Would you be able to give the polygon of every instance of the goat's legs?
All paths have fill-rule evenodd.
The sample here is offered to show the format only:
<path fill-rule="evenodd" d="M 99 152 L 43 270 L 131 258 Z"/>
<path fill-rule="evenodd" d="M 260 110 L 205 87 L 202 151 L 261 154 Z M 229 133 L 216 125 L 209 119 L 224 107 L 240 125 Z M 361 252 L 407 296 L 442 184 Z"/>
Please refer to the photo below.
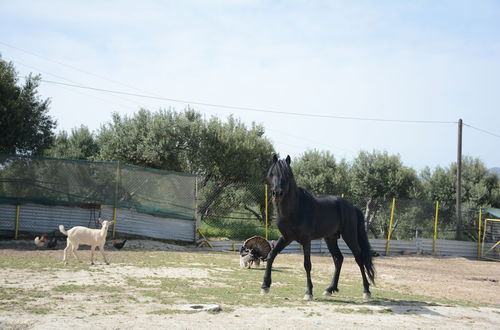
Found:
<path fill-rule="evenodd" d="M 71 245 L 70 241 L 68 239 L 67 242 L 67 246 L 64 250 L 62 263 L 67 264 L 67 250 L 70 249 Z"/>
<path fill-rule="evenodd" d="M 109 263 L 104 253 L 104 246 L 99 246 L 99 250 L 101 253 L 106 264 L 109 265 Z"/>
<path fill-rule="evenodd" d="M 77 250 L 79 246 L 78 244 L 76 245 L 73 243 L 71 243 L 71 251 L 73 255 L 78 261 L 80 263 L 82 262 L 76 253 L 76 249 Z"/>
<path fill-rule="evenodd" d="M 94 255 L 95 245 L 91 245 L 91 265 L 94 265 Z"/>

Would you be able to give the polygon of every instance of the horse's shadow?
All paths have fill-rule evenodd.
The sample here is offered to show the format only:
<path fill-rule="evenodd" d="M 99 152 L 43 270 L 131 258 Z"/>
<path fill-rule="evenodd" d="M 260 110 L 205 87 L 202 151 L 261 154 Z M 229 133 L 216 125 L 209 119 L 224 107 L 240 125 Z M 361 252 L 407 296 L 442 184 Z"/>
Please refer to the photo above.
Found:
<path fill-rule="evenodd" d="M 429 308 L 429 307 L 442 306 L 440 304 L 409 300 L 378 299 L 374 299 L 367 301 L 360 302 L 354 299 L 353 300 L 341 298 L 330 298 L 323 297 L 315 299 L 315 301 L 323 303 L 329 303 L 337 305 L 356 305 L 361 307 L 376 306 L 383 306 L 386 310 L 396 314 L 405 315 L 426 315 L 441 316 L 441 314 Z"/>
<path fill-rule="evenodd" d="M 279 267 L 273 268 L 273 272 L 282 272 L 291 270 L 296 268 L 290 267 L 281 267 L 281 266 Z M 265 270 L 265 266 L 263 267 L 254 267 L 248 268 L 245 270 L 258 271 L 264 272 Z"/>

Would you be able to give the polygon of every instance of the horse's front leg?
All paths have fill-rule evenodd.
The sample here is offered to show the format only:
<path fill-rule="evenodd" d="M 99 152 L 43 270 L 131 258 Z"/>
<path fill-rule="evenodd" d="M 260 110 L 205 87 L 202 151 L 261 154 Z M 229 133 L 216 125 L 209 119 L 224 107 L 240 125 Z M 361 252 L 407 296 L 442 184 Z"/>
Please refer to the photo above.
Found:
<path fill-rule="evenodd" d="M 307 289 L 305 295 L 303 299 L 306 300 L 313 300 L 313 286 L 311 278 L 311 270 L 312 266 L 311 261 L 311 241 L 309 240 L 302 244 L 304 253 L 304 268 L 306 272 L 307 280 Z"/>
<path fill-rule="evenodd" d="M 271 251 L 267 260 L 265 273 L 264 274 L 263 282 L 261 286 L 261 294 L 266 294 L 269 292 L 272 281 L 271 277 L 272 265 L 276 257 L 285 247 L 289 245 L 291 241 L 286 239 L 282 235 L 278 240 L 275 246 Z"/>

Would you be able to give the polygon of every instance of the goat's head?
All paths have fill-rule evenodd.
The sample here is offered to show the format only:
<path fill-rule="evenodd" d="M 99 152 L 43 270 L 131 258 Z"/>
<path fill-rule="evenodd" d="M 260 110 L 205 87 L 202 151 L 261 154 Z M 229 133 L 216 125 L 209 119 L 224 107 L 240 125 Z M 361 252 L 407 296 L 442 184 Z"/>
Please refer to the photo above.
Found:
<path fill-rule="evenodd" d="M 111 221 L 107 221 L 102 219 L 103 218 L 98 218 L 99 223 L 103 226 L 101 227 L 104 228 L 107 230 L 108 227 L 109 229 L 109 226 L 115 223 L 115 220 Z"/>

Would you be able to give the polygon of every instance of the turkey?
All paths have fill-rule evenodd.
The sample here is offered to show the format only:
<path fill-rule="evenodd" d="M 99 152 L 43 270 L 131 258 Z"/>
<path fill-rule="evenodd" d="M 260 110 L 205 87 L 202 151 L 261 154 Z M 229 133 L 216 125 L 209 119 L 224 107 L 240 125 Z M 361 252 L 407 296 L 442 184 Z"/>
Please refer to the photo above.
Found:
<path fill-rule="evenodd" d="M 245 241 L 240 249 L 240 268 L 250 268 L 254 262 L 256 267 L 260 267 L 260 261 L 266 261 L 269 253 L 272 249 L 272 245 L 264 238 L 259 236 L 255 236 L 250 238 Z"/>

